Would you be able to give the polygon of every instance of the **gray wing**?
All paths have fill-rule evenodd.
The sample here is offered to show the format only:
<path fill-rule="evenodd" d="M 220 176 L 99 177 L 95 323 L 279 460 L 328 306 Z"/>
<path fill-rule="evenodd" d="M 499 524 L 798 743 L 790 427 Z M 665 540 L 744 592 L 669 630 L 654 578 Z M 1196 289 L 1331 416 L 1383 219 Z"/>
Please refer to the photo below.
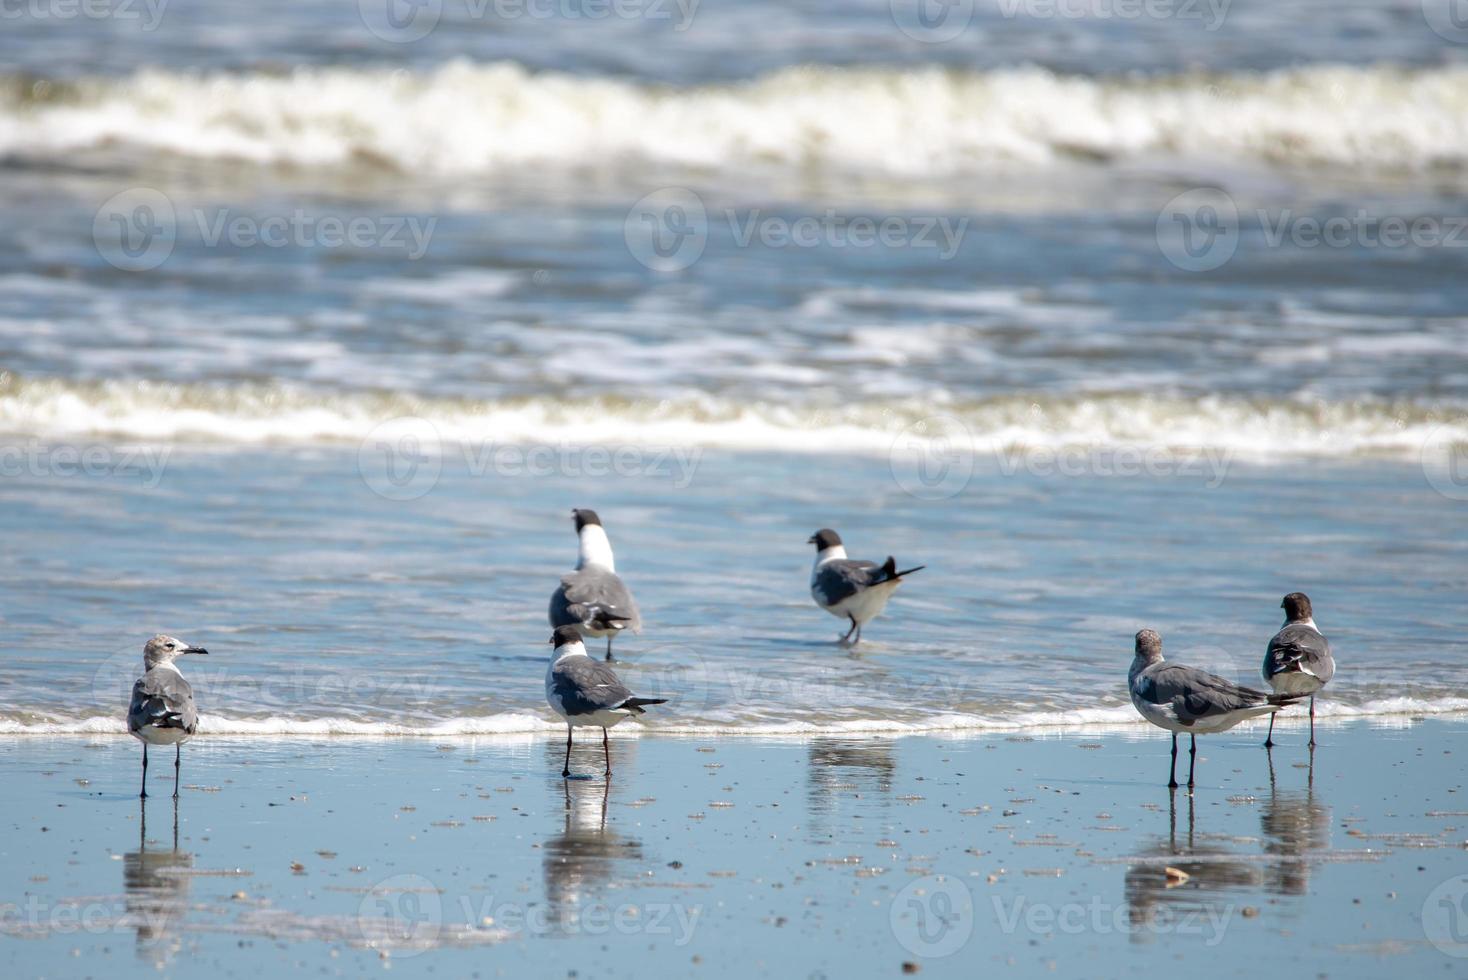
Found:
<path fill-rule="evenodd" d="M 1316 630 L 1297 624 L 1290 624 L 1281 629 L 1270 641 L 1266 653 L 1263 670 L 1266 679 L 1285 673 L 1298 672 L 1306 668 L 1324 684 L 1330 680 L 1334 671 L 1334 662 L 1328 640 Z"/>
<path fill-rule="evenodd" d="M 839 559 L 827 562 L 817 570 L 812 588 L 820 593 L 825 605 L 834 605 L 868 587 L 873 583 L 880 566 L 870 561 L 848 560 Z"/>
<path fill-rule="evenodd" d="M 1268 701 L 1268 695 L 1263 692 L 1240 686 L 1208 672 L 1178 664 L 1163 664 L 1147 671 L 1139 680 L 1138 693 L 1143 699 L 1155 704 L 1173 704 L 1179 720 L 1188 723 L 1206 717 L 1262 705 Z"/>
<path fill-rule="evenodd" d="M 196 731 L 198 717 L 190 684 L 175 671 L 155 668 L 149 671 L 135 683 L 128 712 L 128 731 L 135 732 L 144 727 L 179 728 L 191 735 Z"/>
<path fill-rule="evenodd" d="M 640 632 L 640 614 L 628 587 L 616 574 L 593 566 L 566 574 L 551 599 L 549 614 L 551 626 L 576 625 L 594 625 L 600 629 L 630 629 L 634 632 Z"/>
<path fill-rule="evenodd" d="M 556 664 L 552 671 L 553 689 L 567 715 L 580 715 L 621 707 L 633 694 L 622 683 L 612 669 L 604 663 L 585 657 L 567 657 Z"/>

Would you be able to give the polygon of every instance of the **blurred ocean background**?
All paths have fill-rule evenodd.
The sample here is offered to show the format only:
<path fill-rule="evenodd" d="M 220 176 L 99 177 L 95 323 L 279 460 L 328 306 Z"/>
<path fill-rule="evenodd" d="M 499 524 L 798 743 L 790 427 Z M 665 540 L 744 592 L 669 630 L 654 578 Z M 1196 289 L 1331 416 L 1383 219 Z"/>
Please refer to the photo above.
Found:
<path fill-rule="evenodd" d="M 1468 706 L 1468 30 L 1435 1 L 1168 4 L 629 2 L 609 9 L 591 2 L 117 3 L 100 16 L 64 16 L 57 5 L 7 12 L 0 38 L 0 649 L 0 732 L 113 731 L 145 637 L 165 629 L 216 651 L 189 669 L 213 732 L 496 732 L 550 728 L 541 702 L 546 598 L 575 555 L 569 507 L 600 509 L 649 627 L 618 646 L 633 685 L 685 695 L 660 728 L 768 732 L 1135 723 L 1121 684 L 1135 628 L 1159 627 L 1171 652 L 1252 683 L 1284 591 L 1309 591 L 1342 666 L 1321 711 L 1399 719 Z M 852 659 L 829 645 L 839 625 L 809 604 L 806 535 L 829 524 L 862 556 L 925 564 Z"/>

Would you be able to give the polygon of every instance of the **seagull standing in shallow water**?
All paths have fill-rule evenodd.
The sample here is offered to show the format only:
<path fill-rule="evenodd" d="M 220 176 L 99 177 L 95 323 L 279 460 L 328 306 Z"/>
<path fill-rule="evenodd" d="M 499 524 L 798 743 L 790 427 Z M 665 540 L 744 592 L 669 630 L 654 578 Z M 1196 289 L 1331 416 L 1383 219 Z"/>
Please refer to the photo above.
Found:
<path fill-rule="evenodd" d="M 1129 691 L 1134 706 L 1147 721 L 1172 733 L 1172 744 L 1169 788 L 1176 788 L 1177 734 L 1186 732 L 1190 736 L 1188 788 L 1193 787 L 1197 734 L 1221 733 L 1247 719 L 1275 712 L 1302 695 L 1273 695 L 1241 686 L 1203 670 L 1163 661 L 1161 636 L 1155 631 L 1145 628 L 1135 635 L 1135 655 L 1129 671 Z"/>
<path fill-rule="evenodd" d="M 588 509 L 573 509 L 579 543 L 578 560 L 574 570 L 563 577 L 550 601 L 549 620 L 552 627 L 575 626 L 583 637 L 607 637 L 606 661 L 612 661 L 612 640 L 624 628 L 639 634 L 641 627 L 640 615 L 629 589 L 615 571 L 615 562 L 610 542 L 596 512 Z"/>
<path fill-rule="evenodd" d="M 1315 694 L 1332 679 L 1335 666 L 1330 644 L 1315 624 L 1310 600 L 1304 593 L 1294 592 L 1284 596 L 1281 606 L 1287 614 L 1285 623 L 1269 642 L 1262 668 L 1263 677 L 1276 693 L 1310 697 L 1310 748 L 1315 747 Z M 1273 717 L 1264 746 L 1272 747 Z"/>
<path fill-rule="evenodd" d="M 666 699 L 634 697 L 609 666 L 590 657 L 587 653 L 579 631 L 573 626 L 556 627 L 550 641 L 554 646 L 554 653 L 546 675 L 546 696 L 549 706 L 567 721 L 568 730 L 563 778 L 570 777 L 569 764 L 574 726 L 594 726 L 602 728 L 607 777 L 612 775 L 607 729 L 632 716 L 645 714 L 644 706 L 666 703 Z"/>
<path fill-rule="evenodd" d="M 862 625 L 879 615 L 903 578 L 925 567 L 921 565 L 898 572 L 894 557 L 889 556 L 881 567 L 872 562 L 848 559 L 842 540 L 836 531 L 827 528 L 818 531 L 807 540 L 815 546 L 817 552 L 811 575 L 810 588 L 813 599 L 819 607 L 835 616 L 849 620 L 852 626 L 839 642 L 856 646 L 860 641 Z"/>
<path fill-rule="evenodd" d="M 178 799 L 181 744 L 196 732 L 198 717 L 191 686 L 174 664 L 176 657 L 187 654 L 208 654 L 206 649 L 191 646 L 173 637 L 159 634 L 149 640 L 144 649 L 145 674 L 134 684 L 127 719 L 129 733 L 143 742 L 142 781 L 141 798 L 146 798 L 147 749 L 149 745 L 175 745 L 175 782 L 173 798 Z"/>

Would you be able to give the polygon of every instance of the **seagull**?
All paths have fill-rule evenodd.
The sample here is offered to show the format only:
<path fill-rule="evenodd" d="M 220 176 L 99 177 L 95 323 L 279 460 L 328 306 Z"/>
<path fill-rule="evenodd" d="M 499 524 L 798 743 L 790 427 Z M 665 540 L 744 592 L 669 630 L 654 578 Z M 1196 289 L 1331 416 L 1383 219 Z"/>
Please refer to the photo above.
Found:
<path fill-rule="evenodd" d="M 572 745 L 572 733 L 575 726 L 598 726 L 602 728 L 607 777 L 611 776 L 611 768 L 607 729 L 632 716 L 645 714 L 644 706 L 666 703 L 667 699 L 634 697 L 609 666 L 590 657 L 587 653 L 578 626 L 558 626 L 550 639 L 554 653 L 546 674 L 546 698 L 551 708 L 566 720 L 569 729 L 562 778 L 570 778 L 569 762 Z"/>
<path fill-rule="evenodd" d="M 192 646 L 173 637 L 160 634 L 150 639 L 144 647 L 145 673 L 134 685 L 127 717 L 129 733 L 143 742 L 142 783 L 140 798 L 146 798 L 147 745 L 175 745 L 175 784 L 173 798 L 178 799 L 178 790 L 181 744 L 196 732 L 198 717 L 191 686 L 174 664 L 175 658 L 187 654 L 207 654 L 208 650 Z"/>
<path fill-rule="evenodd" d="M 608 537 L 596 512 L 588 509 L 573 509 L 579 541 L 579 553 L 575 570 L 564 576 L 550 600 L 549 619 L 551 627 L 575 626 L 583 637 L 607 637 L 605 661 L 612 662 L 612 642 L 616 634 L 626 628 L 640 634 L 641 626 L 640 615 L 629 589 L 615 571 L 615 561 Z"/>
<path fill-rule="evenodd" d="M 1314 747 L 1315 694 L 1332 679 L 1335 666 L 1329 642 L 1321 633 L 1313 620 L 1311 602 L 1304 593 L 1294 592 L 1284 596 L 1281 606 L 1287 614 L 1285 623 L 1269 642 L 1262 667 L 1262 675 L 1276 693 L 1310 697 L 1310 748 Z M 1264 746 L 1272 746 L 1273 717 Z"/>
<path fill-rule="evenodd" d="M 1270 694 L 1237 685 L 1221 677 L 1195 668 L 1163 662 L 1161 637 L 1155 630 L 1143 629 L 1135 635 L 1135 656 L 1129 671 L 1129 688 L 1132 703 L 1147 721 L 1172 733 L 1172 746 L 1169 788 L 1178 787 L 1175 775 L 1178 733 L 1186 733 L 1190 736 L 1188 788 L 1193 787 L 1197 735 L 1225 732 L 1246 719 L 1276 712 L 1302 695 Z"/>
<path fill-rule="evenodd" d="M 904 576 L 926 568 L 920 565 L 903 571 L 896 570 L 895 558 L 889 556 L 881 567 L 870 561 L 849 560 L 837 531 L 828 528 L 819 530 L 808 539 L 817 551 L 810 582 L 811 593 L 817 605 L 832 615 L 850 620 L 851 627 L 839 642 L 856 646 L 860 640 L 862 625 L 879 615 Z"/>

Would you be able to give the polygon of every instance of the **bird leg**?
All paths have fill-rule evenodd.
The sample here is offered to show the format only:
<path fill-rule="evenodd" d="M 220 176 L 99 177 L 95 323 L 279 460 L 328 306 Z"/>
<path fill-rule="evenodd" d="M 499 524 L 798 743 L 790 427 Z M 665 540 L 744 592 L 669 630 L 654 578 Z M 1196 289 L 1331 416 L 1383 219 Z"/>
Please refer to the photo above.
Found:
<path fill-rule="evenodd" d="M 572 746 L 572 727 L 568 722 L 568 731 L 565 760 L 562 775 L 564 779 L 570 777 L 569 762 Z"/>
<path fill-rule="evenodd" d="M 1189 777 L 1187 785 L 1190 789 L 1194 787 L 1194 770 L 1196 751 L 1196 736 L 1190 733 L 1190 748 L 1189 752 L 1190 758 Z"/>
<path fill-rule="evenodd" d="M 607 645 L 605 656 L 605 662 L 615 662 L 612 653 L 612 646 L 613 640 L 616 634 L 614 632 L 608 634 Z"/>
<path fill-rule="evenodd" d="M 840 639 L 838 643 L 845 645 L 854 633 L 858 633 L 858 626 L 853 616 L 847 616 L 851 623 L 851 627 Z"/>
<path fill-rule="evenodd" d="M 1312 749 L 1315 745 L 1315 698 L 1313 694 L 1310 699 L 1310 738 L 1308 744 Z"/>
<path fill-rule="evenodd" d="M 148 762 L 147 747 L 147 743 L 144 741 L 143 748 L 142 771 L 142 781 L 140 795 L 140 799 L 146 799 L 147 795 L 146 790 L 146 774 Z"/>
<path fill-rule="evenodd" d="M 1177 754 L 1177 734 L 1173 732 L 1172 736 L 1171 759 L 1170 776 L 1168 786 L 1171 790 L 1177 788 L 1178 784 L 1175 777 L 1175 770 Z"/>
<path fill-rule="evenodd" d="M 604 755 L 606 768 L 605 775 L 610 777 L 612 773 L 610 759 L 610 754 L 607 729 L 603 726 L 603 733 Z"/>
<path fill-rule="evenodd" d="M 181 743 L 176 743 L 175 774 L 175 785 L 172 799 L 177 800 L 179 796 L 179 777 L 180 765 Z"/>
<path fill-rule="evenodd" d="M 1272 735 L 1272 731 L 1275 720 L 1275 712 L 1271 712 L 1270 717 L 1269 727 L 1265 743 L 1263 743 L 1266 748 L 1269 748 L 1273 746 Z"/>

